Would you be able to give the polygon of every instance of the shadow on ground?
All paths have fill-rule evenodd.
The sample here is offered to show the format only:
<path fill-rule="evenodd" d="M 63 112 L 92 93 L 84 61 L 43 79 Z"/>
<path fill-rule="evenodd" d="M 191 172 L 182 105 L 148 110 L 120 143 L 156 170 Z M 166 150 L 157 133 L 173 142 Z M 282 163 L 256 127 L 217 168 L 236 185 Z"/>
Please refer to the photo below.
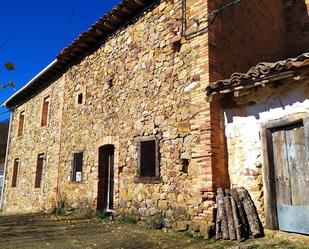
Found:
<path fill-rule="evenodd" d="M 218 249 L 225 248 L 248 248 L 252 249 L 277 248 L 283 248 L 287 249 L 298 248 L 309 248 L 302 244 L 294 245 L 282 239 L 271 238 L 248 241 L 240 245 L 235 242 L 225 241 L 216 242 L 212 240 L 205 240 L 182 237 L 172 232 L 157 231 L 141 225 L 122 224 L 114 221 L 99 220 L 95 219 L 89 220 L 57 220 L 53 217 L 45 215 L 21 215 L 17 216 L 0 216 L 0 249 L 17 249 L 21 248 L 26 249 L 77 249 L 81 248 L 86 249 L 161 249 L 169 248 L 178 249 L 189 249 L 212 248 Z"/>

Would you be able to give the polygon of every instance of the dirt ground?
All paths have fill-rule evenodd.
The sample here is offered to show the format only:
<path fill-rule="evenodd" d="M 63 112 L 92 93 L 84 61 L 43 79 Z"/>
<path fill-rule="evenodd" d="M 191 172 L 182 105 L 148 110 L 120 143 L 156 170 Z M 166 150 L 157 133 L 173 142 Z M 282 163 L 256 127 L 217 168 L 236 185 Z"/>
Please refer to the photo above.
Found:
<path fill-rule="evenodd" d="M 17 249 L 21 248 L 26 249 L 92 249 L 163 249 L 167 248 L 180 249 L 191 249 L 212 248 L 216 249 L 227 248 L 235 248 L 243 249 L 248 248 L 252 249 L 279 248 L 291 249 L 296 248 L 309 248 L 309 236 L 304 236 L 282 233 L 266 232 L 267 237 L 262 239 L 250 240 L 240 244 L 228 241 L 219 241 L 190 238 L 180 234 L 165 230 L 154 230 L 144 225 L 136 224 L 125 224 L 114 221 L 93 219 L 89 220 L 58 220 L 51 216 L 41 215 L 7 216 L 2 215 L 0 218 L 0 249 Z"/>

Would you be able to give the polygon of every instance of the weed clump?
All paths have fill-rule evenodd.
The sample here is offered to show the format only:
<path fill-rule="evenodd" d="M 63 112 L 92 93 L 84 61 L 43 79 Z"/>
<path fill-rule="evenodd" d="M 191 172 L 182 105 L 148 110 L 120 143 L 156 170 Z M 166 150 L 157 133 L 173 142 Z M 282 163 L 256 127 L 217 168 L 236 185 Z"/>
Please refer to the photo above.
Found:
<path fill-rule="evenodd" d="M 108 219 L 110 216 L 110 214 L 104 211 L 97 211 L 96 214 L 96 218 L 103 220 Z"/>
<path fill-rule="evenodd" d="M 116 220 L 121 223 L 128 224 L 137 224 L 138 220 L 137 217 L 130 215 L 122 215 L 118 217 L 117 216 Z"/>
<path fill-rule="evenodd" d="M 151 227 L 157 230 L 160 230 L 164 228 L 164 217 L 162 213 L 161 213 L 159 214 L 158 214 L 152 217 L 150 221 L 150 223 Z"/>

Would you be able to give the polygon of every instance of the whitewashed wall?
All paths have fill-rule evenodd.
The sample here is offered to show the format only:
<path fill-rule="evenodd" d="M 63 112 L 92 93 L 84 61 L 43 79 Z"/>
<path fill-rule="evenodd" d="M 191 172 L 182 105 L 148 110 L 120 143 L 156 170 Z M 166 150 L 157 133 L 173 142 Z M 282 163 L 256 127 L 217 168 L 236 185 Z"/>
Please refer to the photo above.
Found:
<path fill-rule="evenodd" d="M 225 109 L 225 132 L 227 140 L 229 169 L 231 184 L 233 186 L 243 186 L 248 189 L 263 219 L 263 197 L 262 174 L 263 159 L 262 152 L 262 145 L 260 137 L 261 125 L 271 120 L 275 120 L 291 114 L 302 112 L 309 113 L 309 79 L 301 82 L 294 81 L 283 83 L 278 87 L 270 86 L 253 90 L 246 96 L 235 98 L 240 107 L 229 109 Z"/>

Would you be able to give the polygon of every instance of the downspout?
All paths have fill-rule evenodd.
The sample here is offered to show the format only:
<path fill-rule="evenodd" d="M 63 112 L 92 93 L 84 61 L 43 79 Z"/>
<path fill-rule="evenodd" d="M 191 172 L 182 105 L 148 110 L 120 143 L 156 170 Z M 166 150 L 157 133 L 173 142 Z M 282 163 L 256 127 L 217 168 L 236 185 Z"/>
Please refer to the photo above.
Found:
<path fill-rule="evenodd" d="M 8 136 L 7 140 L 6 151 L 5 161 L 4 170 L 3 180 L 3 184 L 1 192 L 0 206 L 1 210 L 3 208 L 4 198 L 6 182 L 6 176 L 8 161 L 9 148 L 10 146 L 11 136 L 12 120 L 13 114 L 12 112 L 10 116 L 9 127 Z"/>

